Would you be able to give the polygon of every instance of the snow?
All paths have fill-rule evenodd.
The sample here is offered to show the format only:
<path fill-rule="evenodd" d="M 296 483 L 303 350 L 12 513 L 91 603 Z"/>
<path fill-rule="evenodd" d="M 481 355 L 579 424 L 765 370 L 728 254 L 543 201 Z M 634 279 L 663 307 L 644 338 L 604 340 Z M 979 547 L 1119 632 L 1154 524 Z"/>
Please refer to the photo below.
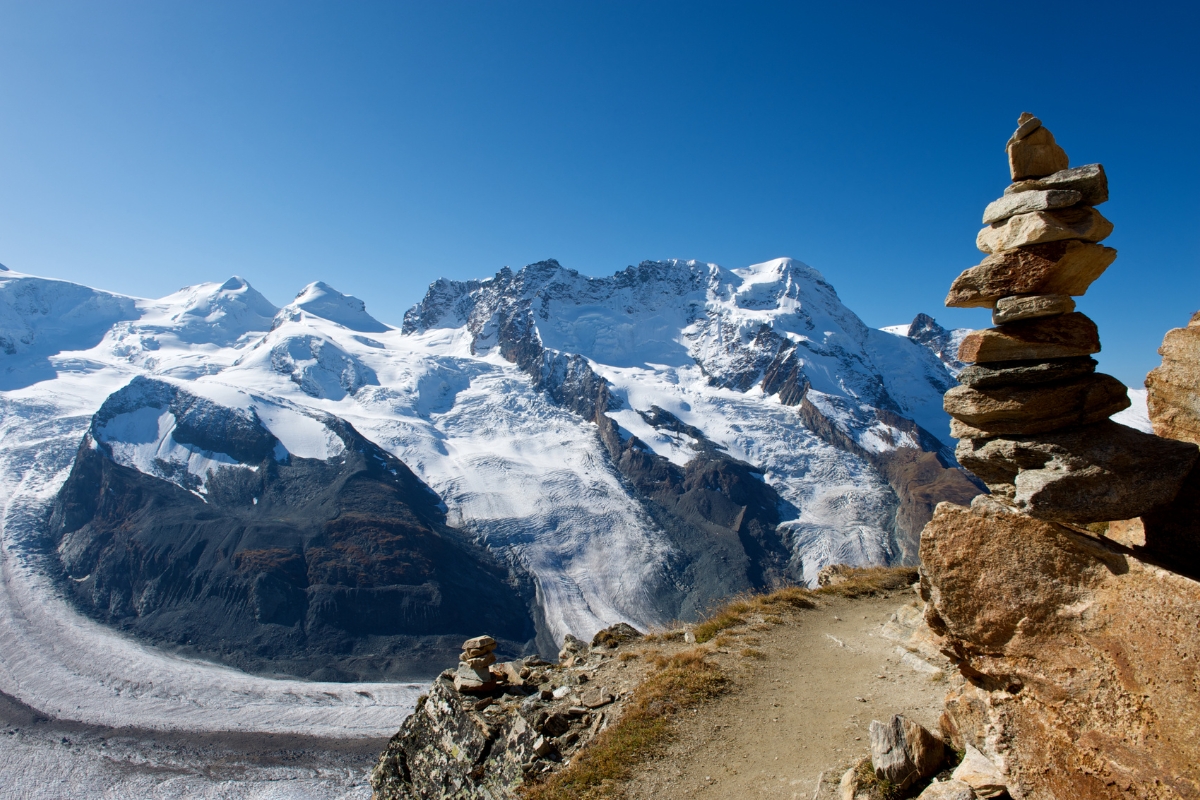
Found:
<path fill-rule="evenodd" d="M 1130 407 L 1113 415 L 1111 419 L 1116 422 L 1146 433 L 1154 433 L 1153 426 L 1148 416 L 1147 397 L 1147 390 L 1143 389 L 1128 388 L 1128 395 L 1131 402 Z"/>

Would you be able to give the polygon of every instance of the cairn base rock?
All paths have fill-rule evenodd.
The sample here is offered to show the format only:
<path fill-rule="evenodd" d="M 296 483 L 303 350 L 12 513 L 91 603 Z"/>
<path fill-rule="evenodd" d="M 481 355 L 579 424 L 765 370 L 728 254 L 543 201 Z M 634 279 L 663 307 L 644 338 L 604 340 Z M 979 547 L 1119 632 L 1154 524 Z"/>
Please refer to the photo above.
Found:
<path fill-rule="evenodd" d="M 926 616 L 970 682 L 947 698 L 947 726 L 1001 769 L 1012 797 L 1027 800 L 1062 798 L 1195 798 L 1200 789 L 1200 689 L 1200 636 L 1195 613 L 1200 606 L 1200 583 L 1138 559 L 1125 550 L 1056 524 L 1035 520 L 980 497 L 967 508 L 942 502 L 921 537 L 922 585 L 929 602 Z"/>

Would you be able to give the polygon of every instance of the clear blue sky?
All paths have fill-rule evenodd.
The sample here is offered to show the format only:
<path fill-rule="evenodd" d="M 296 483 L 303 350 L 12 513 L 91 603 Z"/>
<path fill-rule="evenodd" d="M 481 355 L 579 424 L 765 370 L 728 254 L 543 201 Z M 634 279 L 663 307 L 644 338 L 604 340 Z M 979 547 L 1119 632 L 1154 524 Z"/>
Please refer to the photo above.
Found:
<path fill-rule="evenodd" d="M 278 305 L 317 278 L 365 299 L 376 316 L 394 323 L 437 277 L 481 277 L 550 256 L 587 274 L 605 275 L 646 258 L 694 258 L 734 267 L 789 254 L 823 271 L 848 305 L 873 326 L 905 322 L 923 310 L 950 326 L 984 327 L 986 312 L 945 310 L 940 304 L 953 277 L 982 258 L 973 245 L 982 209 L 1008 182 L 1003 146 L 1021 110 L 1039 114 L 1076 163 L 1104 162 L 1114 197 L 1102 210 L 1117 226 L 1109 241 L 1122 255 L 1079 306 L 1101 325 L 1103 367 L 1135 387 L 1155 364 L 1162 334 L 1200 308 L 1200 23 L 1195 4 L 1115 3 L 1024 4 L 596 2 L 58 2 L 0 2 L 0 261 L 15 269 L 144 296 L 159 296 L 187 284 L 242 274 Z"/>

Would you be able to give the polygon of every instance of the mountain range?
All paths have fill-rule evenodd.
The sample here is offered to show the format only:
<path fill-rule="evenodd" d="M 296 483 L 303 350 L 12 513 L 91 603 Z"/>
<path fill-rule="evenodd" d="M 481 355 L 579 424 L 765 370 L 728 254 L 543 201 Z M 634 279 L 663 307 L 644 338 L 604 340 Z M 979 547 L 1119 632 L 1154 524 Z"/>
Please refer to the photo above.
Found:
<path fill-rule="evenodd" d="M 826 564 L 914 564 L 919 532 L 939 500 L 965 502 L 982 488 L 955 464 L 941 397 L 955 382 L 957 337 L 925 315 L 897 329 L 869 329 L 817 271 L 789 258 L 732 270 L 694 261 L 643 262 L 608 277 L 590 278 L 550 260 L 476 281 L 437 280 L 397 328 L 373 319 L 362 302 L 318 281 L 278 309 L 240 277 L 147 300 L 6 270 L 0 273 L 0 428 L 5 541 L 87 616 L 145 641 L 254 672 L 339 681 L 426 677 L 451 660 L 459 642 L 486 629 L 508 653 L 555 652 L 566 632 L 585 637 L 619 620 L 642 628 L 698 616 L 723 597 L 791 582 L 813 583 Z"/>

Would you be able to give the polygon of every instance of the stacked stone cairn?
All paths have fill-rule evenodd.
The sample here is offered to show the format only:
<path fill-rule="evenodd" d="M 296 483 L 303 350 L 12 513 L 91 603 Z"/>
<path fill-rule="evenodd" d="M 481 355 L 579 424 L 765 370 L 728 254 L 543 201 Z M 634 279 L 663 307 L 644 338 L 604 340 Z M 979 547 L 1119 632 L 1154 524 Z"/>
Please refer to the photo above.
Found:
<path fill-rule="evenodd" d="M 466 640 L 463 645 L 463 651 L 460 655 L 460 661 L 453 679 L 455 690 L 461 693 L 486 693 L 496 689 L 498 684 L 490 669 L 497 659 L 494 654 L 497 644 L 492 637 L 485 635 Z"/>
<path fill-rule="evenodd" d="M 1079 524 L 1130 519 L 1173 500 L 1197 456 L 1196 446 L 1161 438 L 1110 421 L 1109 416 L 1130 406 L 1126 386 L 1111 376 L 1096 373 L 1093 355 L 1101 350 L 1096 324 L 1075 308 L 1075 300 L 1114 262 L 1116 251 L 1100 244 L 1114 227 L 1095 207 L 1108 199 L 1107 177 L 1100 163 L 1069 168 L 1068 157 L 1039 119 L 1025 112 L 1006 147 L 1013 183 L 985 209 L 976 244 L 988 257 L 956 278 L 945 303 L 950 307 L 991 307 L 994 327 L 970 333 L 962 342 L 957 358 L 969 364 L 959 375 L 960 385 L 946 393 L 943 407 L 953 417 L 951 434 L 958 438 L 957 459 L 987 484 L 994 499 L 1042 520 Z"/>

